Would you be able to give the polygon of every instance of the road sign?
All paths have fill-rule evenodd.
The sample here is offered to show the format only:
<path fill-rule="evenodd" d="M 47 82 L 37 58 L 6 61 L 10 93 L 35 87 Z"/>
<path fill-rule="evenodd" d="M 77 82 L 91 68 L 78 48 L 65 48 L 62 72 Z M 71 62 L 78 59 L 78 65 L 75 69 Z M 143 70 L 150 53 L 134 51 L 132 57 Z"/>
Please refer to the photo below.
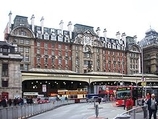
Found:
<path fill-rule="evenodd" d="M 47 89 L 46 84 L 43 84 L 42 87 L 42 92 L 47 92 Z"/>
<path fill-rule="evenodd" d="M 142 87 L 143 86 L 146 86 L 146 82 L 141 82 Z"/>

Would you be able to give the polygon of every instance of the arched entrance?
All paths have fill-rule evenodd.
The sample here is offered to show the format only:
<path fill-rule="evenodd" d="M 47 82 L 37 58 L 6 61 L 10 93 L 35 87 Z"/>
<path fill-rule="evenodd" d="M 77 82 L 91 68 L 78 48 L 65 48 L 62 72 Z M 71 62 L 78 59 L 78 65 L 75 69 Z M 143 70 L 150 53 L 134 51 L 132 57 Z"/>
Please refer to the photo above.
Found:
<path fill-rule="evenodd" d="M 22 82 L 22 88 L 23 96 L 30 96 L 28 95 L 32 96 L 33 95 L 37 97 L 39 95 L 43 95 L 45 97 L 49 97 L 53 96 L 57 94 L 61 96 L 64 95 L 70 96 L 71 98 L 71 95 L 79 95 L 86 94 L 88 90 L 88 84 L 87 82 L 79 81 L 74 81 L 70 80 L 72 81 L 66 80 L 26 80 Z M 85 97 L 84 95 L 83 97 Z"/>

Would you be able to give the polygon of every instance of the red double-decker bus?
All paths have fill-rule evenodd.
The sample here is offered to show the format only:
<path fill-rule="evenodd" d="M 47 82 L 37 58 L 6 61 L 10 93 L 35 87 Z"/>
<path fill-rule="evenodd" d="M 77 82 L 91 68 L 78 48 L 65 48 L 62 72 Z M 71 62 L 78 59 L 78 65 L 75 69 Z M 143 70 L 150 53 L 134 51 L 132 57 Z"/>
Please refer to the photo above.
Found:
<path fill-rule="evenodd" d="M 116 92 L 116 105 L 119 106 L 123 106 L 125 104 L 124 101 L 126 97 L 132 97 L 132 87 L 128 87 L 122 86 L 121 87 L 117 87 Z"/>
<path fill-rule="evenodd" d="M 124 102 L 126 98 L 131 98 L 133 101 L 135 105 L 135 100 L 139 100 L 137 99 L 142 98 L 142 96 L 143 92 L 142 87 L 134 86 L 119 86 L 118 88 L 117 86 L 116 93 L 116 104 L 117 106 L 121 106 L 125 105 L 125 102 Z"/>
<path fill-rule="evenodd" d="M 102 95 L 103 98 L 105 95 L 109 98 L 109 101 L 111 97 L 115 98 L 113 100 L 115 99 L 115 102 L 117 106 L 123 106 L 124 104 L 124 102 L 125 98 L 129 97 L 133 99 L 133 102 L 135 102 L 135 100 L 142 97 L 142 87 L 134 86 L 107 86 L 103 89 L 99 90 L 99 94 Z"/>

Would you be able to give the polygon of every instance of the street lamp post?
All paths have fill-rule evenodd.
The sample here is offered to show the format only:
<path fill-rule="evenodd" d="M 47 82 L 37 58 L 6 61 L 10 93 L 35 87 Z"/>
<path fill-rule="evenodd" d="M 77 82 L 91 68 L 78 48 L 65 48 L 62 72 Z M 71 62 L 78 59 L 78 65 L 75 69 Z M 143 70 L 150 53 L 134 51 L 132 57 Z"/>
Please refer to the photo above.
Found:
<path fill-rule="evenodd" d="M 142 83 L 144 95 L 146 98 L 146 86 L 145 88 L 146 84 L 146 83 L 144 75 L 144 67 L 143 63 L 144 65 L 143 60 L 144 60 L 143 55 L 143 47 L 142 45 L 141 51 L 141 55 L 142 59 L 141 57 L 142 63 Z"/>

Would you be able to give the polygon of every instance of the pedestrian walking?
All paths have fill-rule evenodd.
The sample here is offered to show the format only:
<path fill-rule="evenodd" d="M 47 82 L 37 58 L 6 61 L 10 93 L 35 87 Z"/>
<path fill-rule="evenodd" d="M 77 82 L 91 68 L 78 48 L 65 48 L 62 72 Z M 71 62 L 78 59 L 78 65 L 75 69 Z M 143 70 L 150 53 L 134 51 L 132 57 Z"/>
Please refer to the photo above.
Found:
<path fill-rule="evenodd" d="M 158 119 L 156 117 L 157 109 L 158 101 L 155 97 L 155 94 L 152 94 L 151 97 L 147 102 L 149 114 L 149 119 L 151 119 L 151 118 L 153 114 L 154 119 Z"/>
<path fill-rule="evenodd" d="M 128 111 L 133 108 L 133 100 L 129 97 L 127 97 L 126 102 L 126 110 Z"/>
<path fill-rule="evenodd" d="M 142 99 L 142 106 L 144 107 L 142 107 L 144 118 L 145 119 L 147 119 L 147 102 L 148 98 L 143 96 Z"/>
<path fill-rule="evenodd" d="M 7 102 L 10 107 L 12 104 L 12 99 L 8 99 L 8 101 Z"/>
<path fill-rule="evenodd" d="M 2 96 L 1 104 L 3 107 L 7 107 L 7 102 L 5 98 L 3 97 Z"/>
<path fill-rule="evenodd" d="M 123 106 L 125 111 L 126 107 L 126 103 L 127 97 L 126 95 L 124 98 L 124 105 Z"/>

